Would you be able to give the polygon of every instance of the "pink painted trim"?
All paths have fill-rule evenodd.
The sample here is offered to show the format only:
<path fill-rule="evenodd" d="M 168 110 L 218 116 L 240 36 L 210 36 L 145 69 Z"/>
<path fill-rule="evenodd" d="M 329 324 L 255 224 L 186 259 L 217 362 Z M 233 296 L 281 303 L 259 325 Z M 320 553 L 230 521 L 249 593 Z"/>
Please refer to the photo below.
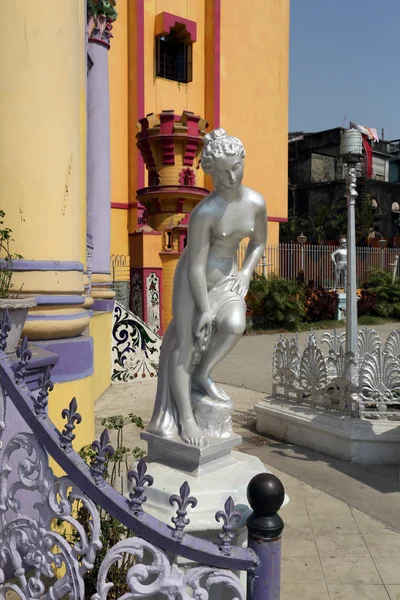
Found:
<path fill-rule="evenodd" d="M 186 216 L 181 220 L 179 224 L 182 225 L 188 225 L 190 216 L 190 213 L 186 213 Z"/>
<path fill-rule="evenodd" d="M 185 247 L 185 241 L 187 238 L 187 230 L 181 230 L 183 231 L 179 231 L 179 252 L 182 253 Z"/>
<path fill-rule="evenodd" d="M 161 236 L 162 234 L 161 232 L 155 231 L 144 231 L 139 229 L 132 233 L 127 234 L 130 236 L 131 236 L 139 234 L 146 235 L 156 235 Z"/>
<path fill-rule="evenodd" d="M 158 35 L 162 33 L 169 35 L 171 29 L 177 25 L 175 24 L 180 24 L 184 26 L 186 30 L 189 35 L 191 43 L 197 42 L 197 26 L 196 22 L 177 16 L 167 12 L 162 12 L 163 22 L 163 31 L 161 32 L 156 31 Z"/>
<path fill-rule="evenodd" d="M 278 217 L 268 216 L 267 219 L 268 221 L 273 222 L 279 222 L 281 223 L 288 222 L 288 218 L 282 217 Z"/>
<path fill-rule="evenodd" d="M 145 39 L 144 32 L 144 0 L 136 0 L 137 41 L 137 112 L 137 122 L 145 116 L 145 60 L 144 43 Z M 145 186 L 145 169 L 144 160 L 139 149 L 137 153 L 138 168 L 137 179 L 137 187 L 140 188 Z"/>
<path fill-rule="evenodd" d="M 137 196 L 154 196 L 155 194 L 160 195 L 175 193 L 179 194 L 180 196 L 184 193 L 186 198 L 186 195 L 193 195 L 203 197 L 209 194 L 209 190 L 200 187 L 192 186 L 185 186 L 183 193 L 182 186 L 154 186 L 152 187 L 147 187 L 137 190 Z"/>
<path fill-rule="evenodd" d="M 220 127 L 220 64 L 221 42 L 221 0 L 214 0 L 214 71 L 213 75 L 214 85 L 214 113 L 213 115 L 214 119 L 213 126 L 215 129 Z"/>
<path fill-rule="evenodd" d="M 111 208 L 118 209 L 122 209 L 129 210 L 135 207 L 134 206 L 133 204 L 122 203 L 118 203 L 112 202 L 111 204 Z M 135 204 L 136 206 L 136 203 Z"/>
<path fill-rule="evenodd" d="M 194 170 L 188 167 L 183 169 L 182 169 L 179 175 L 179 184 L 183 186 L 187 185 L 192 186 L 196 185 L 195 184 L 195 175 Z M 189 183 L 185 185 L 185 177 L 189 178 Z"/>

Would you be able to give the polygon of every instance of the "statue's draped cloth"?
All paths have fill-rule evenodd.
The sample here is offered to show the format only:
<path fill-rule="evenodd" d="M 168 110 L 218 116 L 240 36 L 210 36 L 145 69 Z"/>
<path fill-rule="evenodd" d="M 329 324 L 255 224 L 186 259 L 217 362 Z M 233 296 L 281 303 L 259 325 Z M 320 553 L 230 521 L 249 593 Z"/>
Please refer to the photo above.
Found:
<path fill-rule="evenodd" d="M 158 375 L 158 381 L 156 399 L 153 414 L 147 430 L 152 433 L 164 437 L 173 437 L 178 435 L 178 425 L 179 419 L 175 401 L 171 389 L 169 379 L 169 361 L 171 353 L 175 347 L 176 335 L 173 319 L 168 327 L 163 340 L 161 348 Z M 232 302 L 240 302 L 243 306 L 243 311 L 246 312 L 246 305 L 244 299 L 235 292 L 231 291 L 238 272 L 236 264 L 234 262 L 231 272 L 220 280 L 216 285 L 208 288 L 208 296 L 211 310 L 215 321 L 220 310 L 228 304 Z M 193 323 L 191 322 L 186 325 L 192 329 Z M 195 348 L 195 341 L 193 333 L 193 348 Z"/>

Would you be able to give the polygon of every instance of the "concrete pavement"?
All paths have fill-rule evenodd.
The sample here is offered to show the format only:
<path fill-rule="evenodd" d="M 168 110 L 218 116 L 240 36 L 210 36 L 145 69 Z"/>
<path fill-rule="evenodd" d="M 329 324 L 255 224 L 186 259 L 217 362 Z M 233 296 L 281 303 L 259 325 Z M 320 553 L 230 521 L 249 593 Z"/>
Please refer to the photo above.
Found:
<path fill-rule="evenodd" d="M 234 429 L 244 438 L 239 450 L 259 457 L 271 471 L 282 480 L 291 502 L 280 512 L 285 524 L 282 549 L 282 579 L 281 600 L 291 600 L 295 597 L 301 600 L 400 600 L 400 487 L 390 473 L 376 474 L 304 449 L 269 439 L 256 433 L 253 405 L 265 395 L 257 391 L 225 385 L 225 389 L 235 402 Z M 146 380 L 133 384 L 114 385 L 96 402 L 96 434 L 100 436 L 102 418 L 113 415 L 135 413 L 142 417 L 146 425 L 151 415 L 156 385 L 156 380 Z M 129 447 L 139 446 L 146 449 L 140 438 L 140 431 L 134 426 L 128 426 L 123 444 Z"/>

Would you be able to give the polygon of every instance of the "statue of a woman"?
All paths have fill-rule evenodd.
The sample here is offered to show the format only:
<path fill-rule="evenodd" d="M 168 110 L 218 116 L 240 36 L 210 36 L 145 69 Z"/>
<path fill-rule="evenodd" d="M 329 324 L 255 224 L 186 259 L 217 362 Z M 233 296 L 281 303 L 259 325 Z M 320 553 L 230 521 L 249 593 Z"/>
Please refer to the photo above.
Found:
<path fill-rule="evenodd" d="M 227 135 L 222 128 L 205 135 L 201 164 L 204 171 L 212 176 L 215 189 L 196 206 L 190 217 L 188 230 L 187 245 L 180 258 L 175 272 L 173 295 L 173 318 L 166 331 L 161 348 L 156 399 L 152 418 L 147 431 L 165 437 L 173 437 L 178 434 L 187 444 L 200 445 L 206 443 L 206 436 L 195 420 L 192 403 L 192 393 L 201 392 L 217 403 L 229 402 L 228 396 L 210 377 L 211 370 L 232 350 L 244 333 L 246 320 L 246 308 L 245 299 L 252 274 L 262 256 L 266 244 L 267 224 L 265 201 L 260 194 L 242 185 L 245 151 L 243 145 L 239 139 Z M 237 264 L 237 252 L 240 242 L 249 237 L 246 256 L 239 272 Z M 200 356 L 200 360 L 194 361 L 195 356 Z"/>

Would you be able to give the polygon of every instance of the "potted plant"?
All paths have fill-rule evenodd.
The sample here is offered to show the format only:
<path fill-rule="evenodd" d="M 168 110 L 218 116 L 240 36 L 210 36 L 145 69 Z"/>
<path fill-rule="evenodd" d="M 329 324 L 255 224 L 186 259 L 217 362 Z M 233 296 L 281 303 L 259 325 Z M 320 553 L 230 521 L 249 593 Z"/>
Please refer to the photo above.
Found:
<path fill-rule="evenodd" d="M 10 330 L 7 338 L 6 353 L 10 354 L 15 352 L 19 342 L 29 309 L 37 305 L 35 297 L 20 297 L 21 288 L 16 294 L 13 290 L 13 285 L 12 281 L 13 273 L 13 260 L 23 258 L 17 254 L 11 254 L 10 249 L 10 242 L 14 241 L 11 236 L 12 232 L 10 228 L 4 226 L 4 220 L 5 215 L 4 211 L 0 210 L 0 314 L 0 322 L 3 322 L 7 310 Z"/>

